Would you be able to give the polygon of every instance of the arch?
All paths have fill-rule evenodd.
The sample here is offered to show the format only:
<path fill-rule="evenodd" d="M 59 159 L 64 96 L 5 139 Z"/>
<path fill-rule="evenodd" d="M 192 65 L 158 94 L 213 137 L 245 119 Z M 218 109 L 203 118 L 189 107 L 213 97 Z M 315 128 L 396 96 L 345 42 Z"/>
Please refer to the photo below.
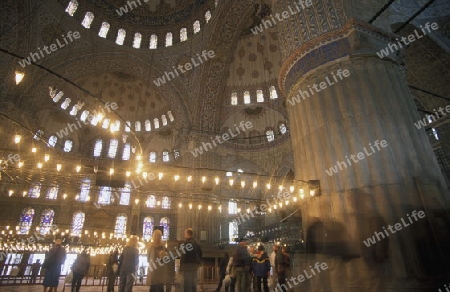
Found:
<path fill-rule="evenodd" d="M 201 29 L 200 21 L 198 20 L 196 20 L 193 25 L 193 29 L 194 33 L 195 34 L 199 33 Z"/>
<path fill-rule="evenodd" d="M 206 11 L 205 15 L 205 19 L 206 23 L 209 23 L 210 20 L 212 15 L 211 16 L 211 11 L 207 10 L 209 11 Z"/>
<path fill-rule="evenodd" d="M 150 151 L 149 156 L 149 162 L 151 163 L 155 163 L 156 161 L 156 152 L 154 151 Z"/>
<path fill-rule="evenodd" d="M 72 151 L 73 147 L 73 141 L 71 140 L 67 140 L 64 142 L 64 146 L 63 151 L 67 153 Z"/>
<path fill-rule="evenodd" d="M 150 120 L 146 119 L 148 120 L 145 120 L 145 131 L 147 131 L 147 132 L 151 131 L 151 124 Z"/>

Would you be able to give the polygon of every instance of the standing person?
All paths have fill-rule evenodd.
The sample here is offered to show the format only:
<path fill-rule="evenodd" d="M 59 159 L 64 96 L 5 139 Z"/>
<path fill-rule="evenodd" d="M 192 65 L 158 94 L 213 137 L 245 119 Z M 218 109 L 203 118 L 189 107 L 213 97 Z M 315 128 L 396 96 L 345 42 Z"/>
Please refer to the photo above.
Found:
<path fill-rule="evenodd" d="M 184 283 L 184 292 L 196 292 L 197 287 L 198 269 L 201 264 L 202 260 L 202 251 L 200 246 L 197 241 L 193 237 L 194 233 L 192 229 L 190 228 L 185 230 L 185 241 L 183 244 L 185 248 L 186 252 L 182 254 L 180 262 L 180 271 L 183 275 Z"/>
<path fill-rule="evenodd" d="M 116 250 L 110 254 L 107 265 L 107 271 L 108 275 L 107 282 L 107 292 L 114 292 L 115 280 L 117 275 L 118 269 L 118 249 L 114 249 Z"/>
<path fill-rule="evenodd" d="M 257 278 L 256 292 L 261 292 L 261 281 L 262 283 L 264 288 L 264 292 L 269 292 L 268 284 L 267 281 L 268 277 L 270 274 L 270 261 L 268 256 L 263 246 L 261 245 L 259 246 L 258 247 L 258 254 L 253 258 L 252 263 L 252 270 L 254 274 Z"/>
<path fill-rule="evenodd" d="M 160 263 L 163 257 L 167 255 L 167 252 L 165 248 L 164 243 L 162 240 L 162 232 L 158 229 L 154 229 L 152 236 L 152 242 L 148 245 L 147 252 L 147 257 L 149 265 L 148 268 L 148 274 L 147 278 L 150 285 L 150 292 L 164 292 L 164 285 L 167 281 L 167 265 L 156 264 L 157 262 Z"/>
<path fill-rule="evenodd" d="M 270 255 L 271 274 L 269 284 L 269 288 L 272 289 L 276 286 L 277 282 L 277 266 L 275 263 L 276 257 L 279 249 L 279 245 L 278 244 L 274 244 L 272 247 L 272 251 Z"/>
<path fill-rule="evenodd" d="M 72 266 L 73 278 L 72 283 L 72 287 L 71 292 L 79 292 L 83 277 L 88 273 L 90 266 L 90 256 L 85 249 L 83 252 L 77 256 L 77 257 L 75 261 Z"/>
<path fill-rule="evenodd" d="M 139 263 L 139 250 L 137 249 L 138 243 L 138 236 L 131 236 L 127 244 L 123 250 L 121 255 L 119 258 L 119 275 L 120 279 L 119 286 L 119 292 L 131 292 L 133 289 L 134 281 L 136 277 L 136 274 Z"/>
<path fill-rule="evenodd" d="M 226 271 L 229 260 L 229 255 L 227 252 L 224 254 L 224 258 L 222 258 L 219 264 L 219 270 L 220 278 L 218 286 L 216 290 L 214 291 L 218 292 L 220 291 L 223 283 L 223 281 L 226 275 Z"/>
<path fill-rule="evenodd" d="M 64 263 L 66 258 L 66 251 L 62 246 L 62 242 L 60 238 L 56 238 L 54 242 L 54 246 L 49 250 L 48 254 L 45 258 L 43 266 L 46 269 L 44 278 L 43 283 L 44 288 L 44 292 L 56 292 L 59 282 L 61 271 L 61 267 Z"/>
<path fill-rule="evenodd" d="M 250 265 L 250 270 L 249 281 L 251 282 L 251 286 L 253 291 L 256 292 L 257 288 L 257 277 L 253 270 L 253 265 Z M 255 247 L 250 245 L 249 250 L 251 264 L 253 261 L 253 259 L 257 257 L 258 253 Z"/>
<path fill-rule="evenodd" d="M 236 278 L 236 284 L 239 292 L 249 292 L 249 277 L 250 257 L 249 253 L 247 249 L 247 244 L 242 238 L 238 246 L 235 251 L 233 258 L 233 267 Z"/>
<path fill-rule="evenodd" d="M 282 292 L 284 292 L 288 291 L 286 283 L 286 277 L 288 276 L 288 272 L 290 265 L 290 256 L 287 252 L 287 248 L 283 246 L 281 249 L 276 260 L 278 266 L 277 270 L 278 278 L 278 283 L 282 290 Z"/>
<path fill-rule="evenodd" d="M 35 284 L 36 283 L 36 279 L 39 274 L 39 273 L 41 266 L 40 261 L 38 258 L 35 263 L 32 264 L 31 269 L 31 273 L 30 282 L 31 284 Z"/>
<path fill-rule="evenodd" d="M 235 287 L 236 279 L 233 267 L 233 257 L 230 257 L 226 270 L 227 277 L 228 275 L 229 277 L 229 281 L 225 281 L 225 291 L 228 292 L 235 292 Z M 224 279 L 227 280 L 227 279 L 228 278 Z"/>

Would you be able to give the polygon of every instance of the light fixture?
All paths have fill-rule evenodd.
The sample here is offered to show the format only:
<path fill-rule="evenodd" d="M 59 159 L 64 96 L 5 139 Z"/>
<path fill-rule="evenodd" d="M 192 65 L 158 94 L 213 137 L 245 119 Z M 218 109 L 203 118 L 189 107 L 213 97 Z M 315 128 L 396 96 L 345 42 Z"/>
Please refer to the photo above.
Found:
<path fill-rule="evenodd" d="M 77 173 L 80 172 L 81 168 L 81 166 L 77 165 L 76 167 L 76 171 Z"/>
<path fill-rule="evenodd" d="M 18 167 L 21 168 L 24 164 L 25 163 L 21 161 L 18 163 Z"/>
<path fill-rule="evenodd" d="M 198 206 L 199 211 L 201 208 L 202 210 L 202 205 L 200 203 Z"/>
<path fill-rule="evenodd" d="M 284 190 L 282 189 L 285 188 L 281 185 L 279 185 L 278 188 L 280 192 Z"/>
<path fill-rule="evenodd" d="M 163 173 L 161 172 L 159 172 L 158 175 L 159 180 L 161 180 L 163 176 Z"/>
<path fill-rule="evenodd" d="M 32 153 L 36 153 L 37 150 L 34 146 L 31 151 Z"/>
<path fill-rule="evenodd" d="M 11 197 L 14 192 L 13 190 L 9 190 L 8 194 L 9 192 L 9 197 Z"/>
<path fill-rule="evenodd" d="M 188 207 L 190 208 L 188 209 L 192 209 L 192 203 L 189 203 Z"/>
<path fill-rule="evenodd" d="M 137 205 L 139 203 L 139 199 L 135 199 L 135 204 Z"/>
<path fill-rule="evenodd" d="M 266 187 L 269 191 L 271 187 L 271 185 L 272 184 L 268 183 L 267 182 Z"/>
<path fill-rule="evenodd" d="M 180 177 L 179 175 L 175 175 L 174 178 L 175 181 L 177 181 L 181 178 Z"/>
<path fill-rule="evenodd" d="M 215 177 L 215 184 L 218 185 L 220 180 L 219 179 L 218 177 Z"/>
<path fill-rule="evenodd" d="M 136 158 L 136 160 L 140 161 L 142 158 L 142 156 L 141 155 L 137 155 Z"/>
<path fill-rule="evenodd" d="M 27 194 L 27 192 L 25 191 L 23 191 L 22 195 L 24 198 Z"/>
<path fill-rule="evenodd" d="M 114 173 L 114 168 L 110 168 L 109 173 L 111 175 L 115 174 Z"/>
<path fill-rule="evenodd" d="M 233 179 L 229 179 L 229 185 L 232 186 L 233 186 L 234 182 L 234 180 Z"/>
<path fill-rule="evenodd" d="M 58 172 L 61 170 L 62 166 L 61 164 L 57 164 L 56 168 Z"/>
<path fill-rule="evenodd" d="M 222 206 L 220 204 L 218 207 L 219 212 L 221 213 L 222 211 Z"/>
<path fill-rule="evenodd" d="M 192 181 L 192 177 L 190 174 L 187 178 L 187 181 L 190 182 Z"/>
<path fill-rule="evenodd" d="M 128 178 L 131 174 L 131 172 L 130 171 L 126 171 L 126 175 Z"/>
<path fill-rule="evenodd" d="M 23 79 L 25 75 L 25 74 L 19 71 L 15 71 L 15 81 L 17 86 Z"/>
<path fill-rule="evenodd" d="M 49 154 L 45 154 L 44 157 L 44 161 L 47 162 L 49 161 L 50 157 L 50 155 Z"/>
<path fill-rule="evenodd" d="M 294 186 L 290 186 L 290 192 L 293 193 L 295 189 L 295 187 Z"/>
<path fill-rule="evenodd" d="M 212 210 L 212 206 L 210 205 L 208 205 L 208 211 L 211 211 Z"/>
<path fill-rule="evenodd" d="M 146 179 L 148 175 L 148 173 L 147 172 L 143 172 L 142 175 L 144 179 Z"/>
<path fill-rule="evenodd" d="M 206 176 L 202 176 L 202 183 L 205 183 L 206 179 Z"/>
<path fill-rule="evenodd" d="M 20 143 L 21 139 L 21 135 L 15 135 L 14 139 L 14 143 L 16 144 Z"/>
<path fill-rule="evenodd" d="M 241 181 L 241 187 L 244 188 L 245 186 L 245 181 Z"/>
<path fill-rule="evenodd" d="M 42 168 L 42 164 L 40 161 L 37 165 L 37 166 L 40 170 Z"/>
<path fill-rule="evenodd" d="M 253 188 L 255 189 L 256 188 L 258 184 L 257 181 L 253 181 Z"/>
<path fill-rule="evenodd" d="M 183 206 L 181 202 L 178 204 L 179 209 L 180 208 L 182 208 L 182 206 Z"/>

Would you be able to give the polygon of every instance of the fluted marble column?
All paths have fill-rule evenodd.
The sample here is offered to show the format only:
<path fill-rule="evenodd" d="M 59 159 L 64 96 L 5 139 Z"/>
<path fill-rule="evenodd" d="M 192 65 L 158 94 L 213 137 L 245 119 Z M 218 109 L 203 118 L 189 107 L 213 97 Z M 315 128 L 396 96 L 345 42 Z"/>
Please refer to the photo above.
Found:
<path fill-rule="evenodd" d="M 317 224 L 323 224 L 325 231 L 319 231 L 320 252 L 309 256 L 304 268 L 318 261 L 327 263 L 329 267 L 327 271 L 308 280 L 306 291 L 403 291 L 410 287 L 422 287 L 421 279 L 436 277 L 433 266 L 442 267 L 442 271 L 448 268 L 448 261 L 443 256 L 443 245 L 438 239 L 447 232 L 436 229 L 436 219 L 434 214 L 438 211 L 447 211 L 448 196 L 439 167 L 425 132 L 416 128 L 414 124 L 419 118 L 407 86 L 403 70 L 395 61 L 395 55 L 390 59 L 381 59 L 374 53 L 389 41 L 389 35 L 362 22 L 350 20 L 338 29 L 318 35 L 301 45 L 286 58 L 280 77 L 280 87 L 285 90 L 286 104 L 290 120 L 296 175 L 299 180 L 320 179 L 322 196 L 305 202 L 302 210 L 304 231 L 310 239 Z M 424 210 L 426 217 L 414 223 L 368 247 L 362 241 L 407 217 L 414 210 Z M 325 171 L 343 161 L 338 172 L 330 175 Z M 333 79 L 338 71 L 348 70 L 348 77 Z M 377 140 L 385 140 L 385 147 L 371 148 Z M 297 96 L 304 91 L 309 92 L 309 96 L 303 93 L 304 99 Z M 424 255 L 434 259 L 426 262 Z M 438 286 L 427 283 L 433 289 Z M 356 157 L 361 151 L 365 155 Z"/>

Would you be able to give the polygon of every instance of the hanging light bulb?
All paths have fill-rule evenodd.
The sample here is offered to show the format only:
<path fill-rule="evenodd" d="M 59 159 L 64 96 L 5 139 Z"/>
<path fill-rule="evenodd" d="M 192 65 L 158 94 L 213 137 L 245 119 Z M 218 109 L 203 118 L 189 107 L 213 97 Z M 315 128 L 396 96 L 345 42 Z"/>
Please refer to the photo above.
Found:
<path fill-rule="evenodd" d="M 192 181 L 192 177 L 190 174 L 187 178 L 187 181 L 190 182 Z"/>
<path fill-rule="evenodd" d="M 135 204 L 138 205 L 139 203 L 139 199 L 135 199 Z"/>
<path fill-rule="evenodd" d="M 45 154 L 44 157 L 44 161 L 47 162 L 49 161 L 50 157 L 50 155 L 49 154 Z"/>
<path fill-rule="evenodd" d="M 14 143 L 16 144 L 20 143 L 21 139 L 21 135 L 15 135 L 14 139 Z"/>
<path fill-rule="evenodd" d="M 25 191 L 23 191 L 22 195 L 24 198 L 27 194 L 27 192 Z"/>
<path fill-rule="evenodd" d="M 136 157 L 136 160 L 140 161 L 141 159 L 142 161 L 142 156 L 138 154 Z"/>
<path fill-rule="evenodd" d="M 15 81 L 17 86 L 23 79 L 25 75 L 25 74 L 19 71 L 15 71 Z"/>
<path fill-rule="evenodd" d="M 31 151 L 33 152 L 31 153 L 36 153 L 37 151 L 36 147 L 33 147 Z"/>
<path fill-rule="evenodd" d="M 234 180 L 233 179 L 229 179 L 229 185 L 232 186 L 233 186 L 234 182 Z"/>
<path fill-rule="evenodd" d="M 282 189 L 285 188 L 281 185 L 279 185 L 278 188 L 280 192 L 284 190 Z"/>
<path fill-rule="evenodd" d="M 76 167 L 76 171 L 77 173 L 80 172 L 81 168 L 81 166 L 77 165 Z"/>
<path fill-rule="evenodd" d="M 130 177 L 131 173 L 130 171 L 126 171 L 126 176 L 129 177 Z"/>
<path fill-rule="evenodd" d="M 215 184 L 218 185 L 220 180 L 219 179 L 218 177 L 215 177 Z"/>
<path fill-rule="evenodd" d="M 198 206 L 199 211 L 201 208 L 202 210 L 202 205 L 200 203 Z"/>
<path fill-rule="evenodd" d="M 94 166 L 94 170 L 93 168 L 95 174 L 96 173 L 98 172 L 98 166 Z"/>
<path fill-rule="evenodd" d="M 114 172 L 114 168 L 110 168 L 109 173 L 111 176 Z"/>
<path fill-rule="evenodd" d="M 256 188 L 258 184 L 256 180 L 254 181 L 253 182 L 253 188 L 255 189 Z"/>
<path fill-rule="evenodd" d="M 190 208 L 188 209 L 192 209 L 192 203 L 189 203 L 188 207 Z"/>
<path fill-rule="evenodd" d="M 293 201 L 296 202 L 297 202 L 297 197 L 293 197 Z"/>
<path fill-rule="evenodd" d="M 181 178 L 180 177 L 179 175 L 175 175 L 174 178 L 175 181 L 177 181 Z"/>
<path fill-rule="evenodd" d="M 40 161 L 37 165 L 38 168 L 41 169 L 43 165 L 42 164 Z"/>
<path fill-rule="evenodd" d="M 159 172 L 158 175 L 159 180 L 161 180 L 163 176 L 163 173 L 161 172 Z"/>
<path fill-rule="evenodd" d="M 142 175 L 144 179 L 146 179 L 148 175 L 148 173 L 147 172 L 143 172 Z"/>
<path fill-rule="evenodd" d="M 202 183 L 205 183 L 206 179 L 206 176 L 202 176 Z"/>
<path fill-rule="evenodd" d="M 62 166 L 61 164 L 57 164 L 56 168 L 58 172 L 61 170 Z"/>
<path fill-rule="evenodd" d="M 271 185 L 272 184 L 268 183 L 267 182 L 266 187 L 269 191 L 271 187 Z"/>
<path fill-rule="evenodd" d="M 11 197 L 13 195 L 14 191 L 13 190 L 9 190 L 8 194 L 9 192 L 9 197 Z"/>
<path fill-rule="evenodd" d="M 290 186 L 290 192 L 293 193 L 295 189 L 295 187 L 294 186 Z"/>
<path fill-rule="evenodd" d="M 18 167 L 21 168 L 24 164 L 25 163 L 21 161 L 18 163 Z"/>
<path fill-rule="evenodd" d="M 182 206 L 183 206 L 181 202 L 178 204 L 179 209 L 180 208 L 182 208 Z"/>
<path fill-rule="evenodd" d="M 212 210 L 212 206 L 210 205 L 208 205 L 208 211 L 211 211 Z"/>
<path fill-rule="evenodd" d="M 245 186 L 245 181 L 241 181 L 241 187 L 244 188 Z"/>
<path fill-rule="evenodd" d="M 222 211 L 222 206 L 220 204 L 218 207 L 219 212 L 221 213 Z"/>

